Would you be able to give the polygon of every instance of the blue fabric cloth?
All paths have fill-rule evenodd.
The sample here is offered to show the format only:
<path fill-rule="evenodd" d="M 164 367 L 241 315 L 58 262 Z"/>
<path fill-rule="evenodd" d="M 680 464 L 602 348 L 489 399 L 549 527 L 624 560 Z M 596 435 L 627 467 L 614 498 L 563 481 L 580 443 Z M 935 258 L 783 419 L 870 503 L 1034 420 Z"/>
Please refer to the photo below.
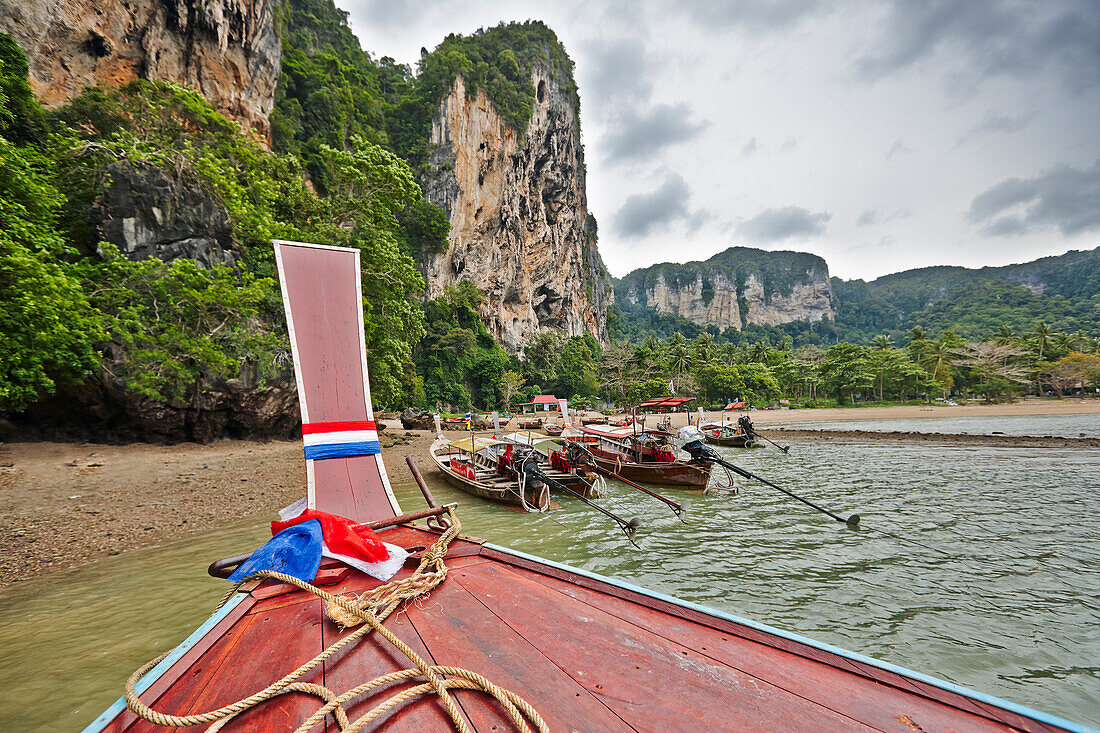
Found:
<path fill-rule="evenodd" d="M 316 460 L 329 458 L 348 457 L 379 454 L 381 450 L 379 441 L 362 441 L 364 442 L 328 444 L 323 444 L 304 447 L 304 455 L 306 460 Z"/>
<path fill-rule="evenodd" d="M 238 582 L 253 573 L 268 570 L 278 571 L 307 582 L 312 582 L 315 578 L 321 561 L 322 551 L 322 527 L 318 520 L 314 519 L 291 526 L 275 535 L 264 545 L 255 551 L 229 578 L 229 582 Z"/>

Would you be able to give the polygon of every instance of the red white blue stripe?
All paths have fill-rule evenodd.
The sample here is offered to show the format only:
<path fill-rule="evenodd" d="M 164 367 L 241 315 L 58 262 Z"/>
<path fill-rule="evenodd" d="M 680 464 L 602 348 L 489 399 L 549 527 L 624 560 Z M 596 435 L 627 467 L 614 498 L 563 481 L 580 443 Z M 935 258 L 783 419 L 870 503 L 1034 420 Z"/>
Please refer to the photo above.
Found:
<path fill-rule="evenodd" d="M 314 460 L 379 454 L 381 450 L 377 435 L 375 422 L 370 420 L 357 421 L 317 422 L 304 423 L 302 427 L 305 459 Z"/>

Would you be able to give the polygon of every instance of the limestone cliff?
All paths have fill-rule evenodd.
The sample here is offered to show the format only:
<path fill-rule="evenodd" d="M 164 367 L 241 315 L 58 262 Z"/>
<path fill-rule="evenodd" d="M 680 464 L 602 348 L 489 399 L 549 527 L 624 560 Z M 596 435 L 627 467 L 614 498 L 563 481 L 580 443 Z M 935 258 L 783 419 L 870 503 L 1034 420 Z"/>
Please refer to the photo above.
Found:
<path fill-rule="evenodd" d="M 832 293 L 827 265 L 823 259 L 806 253 L 766 251 L 734 246 L 706 261 L 681 264 L 664 263 L 630 273 L 615 284 L 615 298 L 624 304 L 653 308 L 662 312 L 675 313 L 700 325 L 739 330 L 747 325 L 775 325 L 798 320 L 817 321 L 834 318 Z"/>
<path fill-rule="evenodd" d="M 606 341 L 606 312 L 611 287 L 594 243 L 585 228 L 587 209 L 583 157 L 576 108 L 572 97 L 546 67 L 534 66 L 531 80 L 536 93 L 532 115 L 524 131 L 516 131 L 496 112 L 484 90 L 468 97 L 463 79 L 458 77 L 440 105 L 431 130 L 433 173 L 422 182 L 428 198 L 447 212 L 452 226 L 447 252 L 429 257 L 422 265 L 430 298 L 438 296 L 448 284 L 468 279 L 486 295 L 481 314 L 489 330 L 508 351 L 519 352 L 528 333 L 551 328 L 571 337 L 588 331 Z"/>
<path fill-rule="evenodd" d="M 170 81 L 195 88 L 222 112 L 264 135 L 268 131 L 267 117 L 273 106 L 280 65 L 281 46 L 275 20 L 275 0 L 7 0 L 0 0 L 0 31 L 11 34 L 28 56 L 32 88 L 47 106 L 60 105 L 82 92 L 86 86 L 122 84 L 139 78 Z"/>

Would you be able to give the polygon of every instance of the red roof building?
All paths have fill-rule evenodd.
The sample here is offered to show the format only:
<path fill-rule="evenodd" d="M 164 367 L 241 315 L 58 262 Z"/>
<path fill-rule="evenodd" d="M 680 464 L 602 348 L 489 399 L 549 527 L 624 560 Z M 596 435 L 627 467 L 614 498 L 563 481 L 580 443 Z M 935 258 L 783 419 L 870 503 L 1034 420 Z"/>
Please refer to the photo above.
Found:
<path fill-rule="evenodd" d="M 546 395 L 537 395 L 531 402 L 519 404 L 519 408 L 521 412 L 554 411 L 559 411 L 558 397 L 546 393 Z"/>

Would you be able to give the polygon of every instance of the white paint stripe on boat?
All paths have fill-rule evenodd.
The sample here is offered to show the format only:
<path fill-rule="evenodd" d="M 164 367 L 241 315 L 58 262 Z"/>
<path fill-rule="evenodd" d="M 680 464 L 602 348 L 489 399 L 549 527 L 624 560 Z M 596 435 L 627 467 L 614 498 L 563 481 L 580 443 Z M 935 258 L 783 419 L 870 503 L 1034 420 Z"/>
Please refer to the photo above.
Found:
<path fill-rule="evenodd" d="M 356 430 L 354 431 L 345 431 L 314 433 L 303 435 L 303 445 L 307 446 L 364 442 L 378 442 L 376 430 Z"/>

